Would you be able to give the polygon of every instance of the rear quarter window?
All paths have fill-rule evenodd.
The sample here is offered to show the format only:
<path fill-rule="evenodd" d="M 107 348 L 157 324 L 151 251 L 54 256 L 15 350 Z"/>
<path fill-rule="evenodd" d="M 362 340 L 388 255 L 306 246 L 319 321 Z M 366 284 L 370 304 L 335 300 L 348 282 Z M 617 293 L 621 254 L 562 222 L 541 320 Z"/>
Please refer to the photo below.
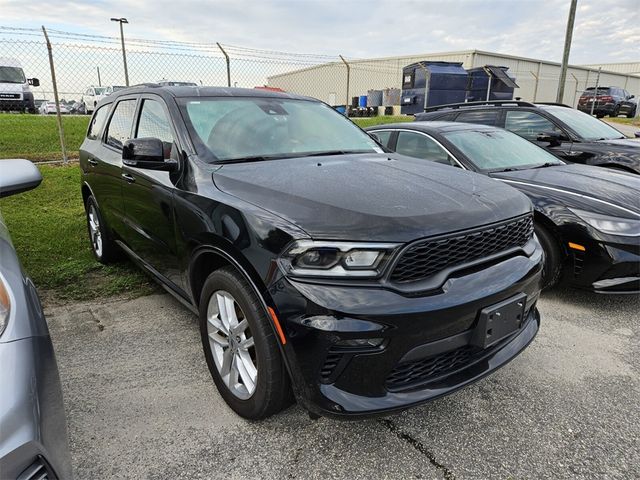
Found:
<path fill-rule="evenodd" d="M 110 105 L 105 105 L 97 109 L 92 118 L 88 129 L 87 136 L 88 139 L 97 139 L 104 125 Z"/>

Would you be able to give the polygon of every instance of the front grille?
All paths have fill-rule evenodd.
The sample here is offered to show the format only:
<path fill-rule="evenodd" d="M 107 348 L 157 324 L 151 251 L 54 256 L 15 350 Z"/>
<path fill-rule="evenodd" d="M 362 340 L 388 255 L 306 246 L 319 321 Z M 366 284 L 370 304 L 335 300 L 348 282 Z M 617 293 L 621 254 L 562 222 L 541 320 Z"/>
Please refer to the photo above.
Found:
<path fill-rule="evenodd" d="M 38 456 L 34 462 L 25 470 L 17 477 L 17 480 L 54 480 L 57 478 L 53 472 L 51 468 L 42 456 Z"/>
<path fill-rule="evenodd" d="M 387 389 L 391 391 L 404 389 L 453 372 L 466 366 L 472 361 L 475 352 L 482 351 L 476 347 L 468 346 L 469 345 L 428 358 L 415 361 L 398 364 L 387 378 L 386 383 Z"/>
<path fill-rule="evenodd" d="M 0 93 L 0 99 L 19 99 L 21 98 L 20 94 L 14 94 Z"/>
<path fill-rule="evenodd" d="M 403 252 L 390 277 L 391 281 L 395 283 L 407 283 L 421 280 L 445 269 L 479 259 L 516 247 L 523 247 L 533 235 L 533 220 L 531 214 L 518 219 L 481 229 L 442 238 L 422 240 L 412 245 Z"/>

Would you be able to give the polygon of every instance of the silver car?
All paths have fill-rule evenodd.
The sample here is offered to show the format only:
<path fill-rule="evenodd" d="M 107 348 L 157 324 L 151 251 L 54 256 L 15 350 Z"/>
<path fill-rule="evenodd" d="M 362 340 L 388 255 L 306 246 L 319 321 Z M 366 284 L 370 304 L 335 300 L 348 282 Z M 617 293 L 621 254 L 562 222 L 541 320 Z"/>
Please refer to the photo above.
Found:
<path fill-rule="evenodd" d="M 46 321 L 33 283 L 23 272 L 2 217 L 0 215 L 0 479 L 15 479 L 70 478 L 71 474 L 65 415 L 60 380 L 53 348 Z M 42 180 L 39 170 L 28 160 L 0 160 L 0 198 L 36 188 Z"/>

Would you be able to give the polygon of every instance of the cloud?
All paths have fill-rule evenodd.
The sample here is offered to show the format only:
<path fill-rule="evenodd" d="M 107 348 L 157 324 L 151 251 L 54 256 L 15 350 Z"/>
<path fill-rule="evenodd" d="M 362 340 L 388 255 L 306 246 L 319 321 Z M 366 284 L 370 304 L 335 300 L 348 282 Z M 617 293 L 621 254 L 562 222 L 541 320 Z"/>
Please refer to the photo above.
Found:
<path fill-rule="evenodd" d="M 445 2 L 441 0 L 381 0 L 377 1 L 331 0 L 320 1 L 302 0 L 223 1 L 191 0 L 177 2 L 173 0 L 116 0 L 93 2 L 80 1 L 0 0 L 1 23 L 8 26 L 46 26 L 63 30 L 114 36 L 118 34 L 117 25 L 108 20 L 114 15 L 127 17 L 126 35 L 131 37 L 232 44 L 254 48 L 298 52 L 310 52 L 336 55 L 340 53 L 351 58 L 377 57 L 454 50 L 478 49 L 556 61 L 561 60 L 569 0 L 452 0 Z M 579 0 L 571 57 L 572 64 L 640 60 L 640 11 L 637 0 Z"/>

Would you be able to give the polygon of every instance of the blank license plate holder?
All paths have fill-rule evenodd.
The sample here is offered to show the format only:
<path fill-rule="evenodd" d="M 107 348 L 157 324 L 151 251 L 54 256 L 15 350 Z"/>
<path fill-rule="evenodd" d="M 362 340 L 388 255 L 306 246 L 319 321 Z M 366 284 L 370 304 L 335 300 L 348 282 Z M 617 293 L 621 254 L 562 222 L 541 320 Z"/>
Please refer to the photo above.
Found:
<path fill-rule="evenodd" d="M 485 308 L 480 311 L 477 325 L 472 340 L 472 344 L 484 349 L 490 347 L 506 337 L 514 333 L 520 329 L 523 323 L 527 296 L 523 292 L 501 302 Z"/>

